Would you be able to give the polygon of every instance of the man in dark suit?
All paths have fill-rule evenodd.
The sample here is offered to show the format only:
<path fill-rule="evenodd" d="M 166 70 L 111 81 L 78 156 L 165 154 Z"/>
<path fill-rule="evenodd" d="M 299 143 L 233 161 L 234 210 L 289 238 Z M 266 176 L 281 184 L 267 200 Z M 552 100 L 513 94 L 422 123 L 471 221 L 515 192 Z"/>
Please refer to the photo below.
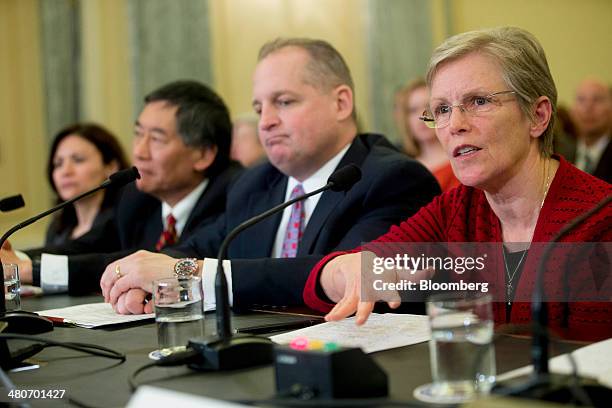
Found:
<path fill-rule="evenodd" d="M 367 134 L 358 135 L 353 102 L 353 85 L 348 68 L 339 53 L 330 45 L 322 41 L 303 39 L 288 39 L 268 43 L 260 50 L 259 61 L 254 75 L 253 106 L 259 117 L 259 133 L 269 161 L 244 173 L 229 192 L 226 213 L 214 225 L 200 229 L 189 241 L 167 254 L 177 257 L 190 256 L 202 259 L 215 256 L 224 237 L 240 223 L 295 195 L 321 188 L 336 168 L 353 162 L 361 168 L 364 177 L 347 192 L 326 192 L 297 204 L 243 232 L 230 244 L 226 271 L 234 308 L 245 308 L 255 304 L 282 305 L 302 304 L 302 290 L 310 269 L 321 256 L 336 249 L 347 249 L 384 233 L 390 225 L 411 215 L 441 191 L 434 178 L 423 166 L 401 154 L 382 136 Z M 168 255 L 141 251 L 108 265 L 100 284 L 106 299 L 121 313 L 140 313 L 151 309 L 150 304 L 143 306 L 144 293 L 151 290 L 151 282 L 155 279 L 188 272 L 202 275 L 206 303 L 214 301 L 213 283 L 217 260 L 176 259 Z M 115 273 L 118 266 L 122 276 Z"/>
<path fill-rule="evenodd" d="M 582 170 L 608 182 L 612 184 L 612 142 L 610 144 L 612 120 L 612 90 L 608 84 L 596 79 L 584 79 L 577 88 L 572 112 L 578 126 L 579 134 L 576 148 L 575 165 Z"/>
<path fill-rule="evenodd" d="M 121 252 L 106 254 L 43 254 L 40 263 L 35 258 L 33 263 L 22 262 L 21 275 L 22 281 L 40 284 L 49 291 L 67 290 L 72 294 L 86 293 L 99 290 L 99 279 L 107 263 L 140 249 L 157 250 L 184 242 L 200 226 L 210 224 L 224 211 L 228 187 L 241 170 L 239 165 L 230 161 L 231 125 L 228 111 L 222 100 L 209 88 L 194 81 L 178 81 L 166 85 L 145 96 L 145 105 L 136 122 L 133 143 L 133 160 L 142 177 L 133 185 L 126 187 L 117 208 L 116 216 Z"/>

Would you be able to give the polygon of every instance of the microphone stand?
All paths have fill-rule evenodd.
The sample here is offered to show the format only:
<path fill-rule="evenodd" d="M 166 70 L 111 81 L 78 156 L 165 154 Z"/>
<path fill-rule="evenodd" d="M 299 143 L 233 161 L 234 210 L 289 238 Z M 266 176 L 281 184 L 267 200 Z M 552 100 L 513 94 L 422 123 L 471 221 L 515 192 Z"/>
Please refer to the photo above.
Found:
<path fill-rule="evenodd" d="M 53 323 L 49 320 L 35 313 L 23 311 L 15 311 L 7 312 L 5 302 L 4 272 L 1 260 L 0 263 L 0 282 L 3 288 L 0 298 L 0 322 L 4 322 L 8 324 L 5 331 L 9 333 L 36 334 L 47 332 L 53 330 Z M 126 184 L 140 177 L 137 168 L 133 167 L 113 174 L 99 186 L 93 189 L 83 193 L 67 201 L 61 203 L 50 209 L 28 219 L 16 225 L 7 231 L 0 239 L 0 249 L 13 233 L 35 222 L 44 217 L 65 207 L 70 204 L 98 191 L 106 188 L 113 184 L 119 186 Z M 0 366 L 5 369 L 15 367 L 19 363 L 12 360 L 5 340 L 0 340 Z"/>
<path fill-rule="evenodd" d="M 198 369 L 228 370 L 249 367 L 271 363 L 273 358 L 273 343 L 269 338 L 246 334 L 233 334 L 231 330 L 231 315 L 229 303 L 228 286 L 223 267 L 223 260 L 226 256 L 228 247 L 232 240 L 242 231 L 275 213 L 293 204 L 331 188 L 334 183 L 329 183 L 324 186 L 307 194 L 297 197 L 272 208 L 257 216 L 247 220 L 232 230 L 224 239 L 218 252 L 218 261 L 215 280 L 215 288 L 217 331 L 217 336 L 203 341 L 199 340 L 190 340 L 189 347 L 193 348 L 201 353 L 204 358 L 203 364 L 194 363 L 189 366 Z"/>
<path fill-rule="evenodd" d="M 572 380 L 565 375 L 551 374 L 549 370 L 549 336 L 547 328 L 548 324 L 548 309 L 544 299 L 544 272 L 549 258 L 555 243 L 588 218 L 609 204 L 612 200 L 612 195 L 603 199 L 596 205 L 564 226 L 547 244 L 542 253 L 537 271 L 531 309 L 532 307 L 533 335 L 531 351 L 532 362 L 534 370 L 529 380 L 496 389 L 492 392 L 500 394 L 509 395 L 525 398 L 538 399 L 559 402 L 567 402 L 567 399 L 572 397 L 589 406 L 599 406 L 603 400 L 609 402 L 612 397 L 612 391 L 597 385 L 591 385 L 581 386 L 576 383 L 577 377 Z"/>
<path fill-rule="evenodd" d="M 330 189 L 336 191 L 347 190 L 362 177 L 358 167 L 354 165 L 348 165 L 335 172 L 328 180 L 326 185 L 318 189 L 280 204 L 242 223 L 232 230 L 224 239 L 218 252 L 218 261 L 215 282 L 217 337 L 203 340 L 193 339 L 189 341 L 188 347 L 198 351 L 203 358 L 190 364 L 192 369 L 213 370 L 228 370 L 249 367 L 271 363 L 273 359 L 273 344 L 269 338 L 245 334 L 233 334 L 231 330 L 231 318 L 227 280 L 223 268 L 223 260 L 226 256 L 228 247 L 231 242 L 239 233 L 262 220 L 295 203 Z"/>

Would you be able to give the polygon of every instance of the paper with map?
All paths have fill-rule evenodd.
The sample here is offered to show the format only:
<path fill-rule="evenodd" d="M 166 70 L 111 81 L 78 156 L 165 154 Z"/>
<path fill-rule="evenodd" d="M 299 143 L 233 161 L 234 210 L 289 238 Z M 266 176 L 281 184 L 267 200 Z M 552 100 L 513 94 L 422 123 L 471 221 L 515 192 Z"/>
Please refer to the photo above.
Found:
<path fill-rule="evenodd" d="M 281 344 L 287 344 L 297 337 L 303 337 L 313 340 L 320 340 L 326 342 L 334 342 L 345 347 L 358 347 L 367 353 L 385 350 L 428 341 L 431 337 L 428 316 L 405 314 L 374 314 L 370 315 L 367 322 L 362 326 L 356 326 L 354 317 L 337 322 L 329 322 L 270 337 L 275 342 Z"/>

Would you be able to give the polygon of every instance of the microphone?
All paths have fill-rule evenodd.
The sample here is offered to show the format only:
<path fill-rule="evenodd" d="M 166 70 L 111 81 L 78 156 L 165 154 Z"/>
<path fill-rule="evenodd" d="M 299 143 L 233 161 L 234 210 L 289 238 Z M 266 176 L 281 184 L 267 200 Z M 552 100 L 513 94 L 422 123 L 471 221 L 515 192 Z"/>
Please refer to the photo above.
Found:
<path fill-rule="evenodd" d="M 582 388 L 587 392 L 576 395 L 577 384 L 570 386 L 570 391 L 564 390 L 564 384 L 569 382 L 552 378 L 549 372 L 549 337 L 547 329 L 548 323 L 548 309 L 544 301 L 544 274 L 548 260 L 555 244 L 584 221 L 602 209 L 612 201 L 612 194 L 599 201 L 594 207 L 593 207 L 568 223 L 549 241 L 543 250 L 537 270 L 531 308 L 532 312 L 533 336 L 531 350 L 532 363 L 534 370 L 531 378 L 527 383 L 519 384 L 506 389 L 502 388 L 493 392 L 509 395 L 555 401 L 562 395 L 572 395 L 588 401 L 592 396 L 597 396 L 596 386 L 590 385 Z"/>
<path fill-rule="evenodd" d="M 56 206 L 22 222 L 13 227 L 0 238 L 0 246 L 15 232 L 35 222 L 40 219 L 61 209 L 81 199 L 98 191 L 112 186 L 118 188 L 141 177 L 136 167 L 131 168 L 122 170 L 117 172 L 110 176 L 108 180 L 104 181 L 101 185 L 93 189 L 83 193 L 67 201 L 61 203 Z M 3 303 L 0 307 L 0 313 L 4 311 L 4 306 Z"/>
<path fill-rule="evenodd" d="M 326 185 L 333 191 L 337 192 L 342 191 L 347 191 L 356 183 L 361 180 L 361 170 L 355 165 L 351 164 L 346 166 L 345 166 L 335 172 L 330 176 Z"/>
<path fill-rule="evenodd" d="M 227 280 L 223 270 L 223 260 L 226 256 L 228 247 L 232 240 L 241 232 L 249 227 L 295 203 L 327 190 L 338 191 L 347 191 L 361 179 L 361 171 L 356 165 L 350 164 L 339 169 L 330 176 L 325 186 L 306 194 L 293 198 L 243 222 L 235 228 L 226 236 L 221 245 L 217 255 L 218 262 L 215 283 L 217 338 L 201 341 L 191 339 L 188 346 L 200 352 L 204 358 L 203 362 L 191 364 L 190 367 L 197 369 L 216 370 L 223 370 L 249 367 L 272 362 L 272 342 L 267 338 L 242 334 L 232 335 L 231 328 L 231 318 Z"/>
<path fill-rule="evenodd" d="M 24 207 L 25 205 L 22 195 L 18 193 L 18 195 L 11 196 L 0 200 L 0 212 L 7 212 Z"/>
<path fill-rule="evenodd" d="M 108 180 L 102 183 L 103 189 L 112 185 L 114 188 L 119 188 L 127 184 L 141 178 L 137 168 L 134 165 L 133 167 L 118 171 L 110 175 Z"/>
<path fill-rule="evenodd" d="M 118 188 L 141 177 L 136 167 L 134 167 L 116 172 L 112 175 L 98 187 L 83 193 L 54 207 L 24 221 L 9 229 L 0 239 L 0 248 L 13 233 L 35 222 L 40 219 L 61 209 L 79 200 L 100 190 L 112 187 Z M 53 326 L 51 321 L 34 313 L 22 311 L 17 311 L 7 312 L 5 305 L 5 293 L 3 288 L 0 295 L 0 322 L 5 322 L 9 324 L 5 332 L 17 333 L 36 334 L 53 330 Z M 10 368 L 19 362 L 12 361 L 5 340 L 0 340 L 0 366 L 3 368 Z M 0 282 L 4 288 L 4 273 L 1 261 L 0 264 Z"/>

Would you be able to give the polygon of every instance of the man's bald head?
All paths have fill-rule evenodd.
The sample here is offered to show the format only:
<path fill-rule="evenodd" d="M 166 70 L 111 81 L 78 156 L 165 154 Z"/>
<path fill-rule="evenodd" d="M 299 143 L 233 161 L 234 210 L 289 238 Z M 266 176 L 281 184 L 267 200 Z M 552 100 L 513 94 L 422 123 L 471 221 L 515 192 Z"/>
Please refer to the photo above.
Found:
<path fill-rule="evenodd" d="M 581 135 L 588 144 L 594 143 L 602 136 L 609 133 L 612 120 L 612 96 L 610 86 L 601 80 L 594 78 L 587 78 L 580 82 L 577 88 L 572 112 L 578 126 Z"/>

